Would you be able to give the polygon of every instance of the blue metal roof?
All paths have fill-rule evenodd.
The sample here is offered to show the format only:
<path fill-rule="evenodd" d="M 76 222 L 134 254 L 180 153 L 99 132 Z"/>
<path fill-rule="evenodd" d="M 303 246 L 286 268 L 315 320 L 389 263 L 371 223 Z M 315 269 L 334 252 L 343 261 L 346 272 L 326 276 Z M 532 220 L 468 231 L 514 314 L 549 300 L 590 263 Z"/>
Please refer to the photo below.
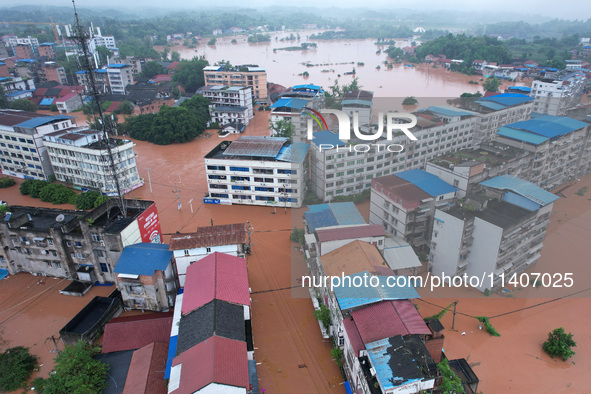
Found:
<path fill-rule="evenodd" d="M 520 104 L 526 102 L 534 101 L 534 98 L 518 93 L 504 93 L 496 95 L 487 97 L 480 98 L 479 101 L 491 101 L 503 105 L 507 107 Z"/>
<path fill-rule="evenodd" d="M 308 84 L 303 84 L 301 85 L 296 85 L 292 87 L 292 90 L 309 90 L 322 91 L 322 87 L 318 85 Z"/>
<path fill-rule="evenodd" d="M 457 191 L 458 189 L 449 184 L 438 177 L 425 171 L 419 169 L 410 170 L 396 173 L 394 175 L 411 183 L 433 197 L 438 196 Z"/>
<path fill-rule="evenodd" d="M 33 63 L 37 62 L 37 60 L 35 59 L 20 59 L 16 62 L 18 63 L 23 62 L 32 64 Z"/>
<path fill-rule="evenodd" d="M 6 97 L 16 97 L 26 93 L 30 93 L 34 91 L 32 90 L 21 90 L 13 92 L 4 95 L 8 96 Z"/>
<path fill-rule="evenodd" d="M 29 119 L 14 126 L 28 128 L 33 128 L 58 120 L 63 120 L 72 119 L 75 117 L 63 115 L 57 115 L 53 116 L 49 116 L 34 118 Z"/>
<path fill-rule="evenodd" d="M 499 110 L 507 108 L 507 106 L 505 105 L 494 102 L 490 102 L 478 100 L 475 102 L 485 107 L 489 108 L 493 110 Z"/>
<path fill-rule="evenodd" d="M 0 61 L 0 65 L 7 65 L 5 63 L 1 62 Z"/>
<path fill-rule="evenodd" d="M 587 126 L 588 124 L 577 120 L 565 117 L 561 117 L 550 115 L 545 115 L 536 118 L 518 122 L 507 125 L 508 129 L 509 128 L 527 131 L 550 138 L 557 137 L 571 132 Z"/>
<path fill-rule="evenodd" d="M 105 69 L 98 69 L 94 70 L 94 73 L 107 73 L 107 70 Z"/>
<path fill-rule="evenodd" d="M 487 180 L 480 183 L 480 185 L 502 190 L 509 190 L 543 206 L 547 205 L 558 199 L 559 197 L 549 192 L 544 190 L 530 182 L 524 180 L 511 175 L 502 175 Z"/>
<path fill-rule="evenodd" d="M 171 374 L 171 370 L 173 361 L 176 355 L 177 346 L 178 342 L 178 335 L 175 335 L 170 337 L 169 347 L 167 356 L 167 360 L 165 370 L 165 374 L 164 379 L 169 379 Z"/>
<path fill-rule="evenodd" d="M 543 143 L 550 138 L 545 137 L 525 131 L 513 129 L 505 127 L 501 127 L 496 134 L 505 137 L 520 141 L 526 142 L 535 145 L 539 145 Z"/>
<path fill-rule="evenodd" d="M 474 112 L 457 109 L 453 107 L 441 106 L 431 106 L 427 108 L 429 111 L 440 114 L 446 116 L 460 116 L 475 115 L 475 113 Z"/>
<path fill-rule="evenodd" d="M 341 225 L 351 225 L 366 224 L 365 220 L 353 202 L 341 202 L 339 203 L 333 203 L 312 205 L 308 206 L 309 211 L 304 213 L 310 231 L 315 232 L 317 228 Z"/>
<path fill-rule="evenodd" d="M 322 144 L 331 145 L 335 147 L 340 146 L 345 146 L 346 143 L 338 139 L 338 135 L 328 130 L 322 130 L 317 132 L 313 133 L 313 137 L 312 142 L 314 145 L 319 146 Z"/>
<path fill-rule="evenodd" d="M 108 68 L 121 68 L 129 66 L 126 64 L 108 64 Z"/>
<path fill-rule="evenodd" d="M 420 363 L 415 361 L 416 356 L 405 345 L 406 341 L 403 336 L 397 336 L 392 338 L 395 342 L 395 347 L 391 342 L 390 338 L 386 338 L 366 344 L 367 353 L 372 365 L 376 372 L 376 376 L 384 391 L 388 391 L 400 386 L 405 385 L 422 380 L 423 373 L 419 367 Z M 410 354 L 402 356 L 400 356 L 408 351 Z"/>
<path fill-rule="evenodd" d="M 152 276 L 156 270 L 166 270 L 172 259 L 172 251 L 168 251 L 169 245 L 165 244 L 147 243 L 139 243 L 125 247 L 113 271 L 117 273 Z"/>
<path fill-rule="evenodd" d="M 368 286 L 359 286 L 354 284 L 359 282 L 354 277 L 368 278 L 372 275 L 367 271 L 350 275 L 351 283 L 347 280 L 343 280 L 340 286 L 335 286 L 333 289 L 341 310 L 345 310 L 367 305 L 386 300 L 395 300 L 421 298 L 413 285 L 415 283 L 404 276 L 398 276 L 394 282 L 388 284 L 388 276 L 375 276 L 379 279 L 376 287 L 369 285 L 369 279 L 367 279 Z M 397 286 L 391 285 L 396 282 Z M 406 286 L 398 286 L 399 284 Z"/>
<path fill-rule="evenodd" d="M 353 99 L 346 99 L 348 100 L 344 100 L 341 102 L 342 106 L 353 105 L 359 105 L 372 106 L 372 102 L 371 100 Z"/>
<path fill-rule="evenodd" d="M 298 98 L 282 98 L 277 101 L 277 102 L 273 104 L 270 108 L 278 108 L 285 107 L 300 111 L 304 108 L 309 101 L 309 100 Z"/>
<path fill-rule="evenodd" d="M 507 89 L 512 90 L 516 90 L 526 92 L 531 92 L 531 88 L 526 86 L 512 86 Z"/>
<path fill-rule="evenodd" d="M 280 149 L 279 153 L 275 159 L 279 161 L 284 161 L 294 163 L 301 163 L 305 158 L 307 153 L 310 146 L 309 144 L 297 142 L 294 142 L 288 146 L 285 146 Z"/>
<path fill-rule="evenodd" d="M 39 105 L 44 106 L 50 106 L 53 102 L 56 99 L 52 98 L 43 98 L 39 104 Z"/>

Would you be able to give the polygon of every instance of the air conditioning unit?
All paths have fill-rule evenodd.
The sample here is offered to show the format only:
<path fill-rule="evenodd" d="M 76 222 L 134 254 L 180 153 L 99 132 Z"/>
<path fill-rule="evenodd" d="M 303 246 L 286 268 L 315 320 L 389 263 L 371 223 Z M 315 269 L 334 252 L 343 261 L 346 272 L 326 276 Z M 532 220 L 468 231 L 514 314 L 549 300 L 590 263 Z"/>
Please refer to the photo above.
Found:
<path fill-rule="evenodd" d="M 26 241 L 25 243 L 26 245 L 30 245 L 30 241 Z"/>
<path fill-rule="evenodd" d="M 100 240 L 99 243 L 102 247 L 103 246 L 105 245 L 104 240 Z"/>
<path fill-rule="evenodd" d="M 46 255 L 49 253 L 45 250 L 41 250 L 41 254 Z"/>

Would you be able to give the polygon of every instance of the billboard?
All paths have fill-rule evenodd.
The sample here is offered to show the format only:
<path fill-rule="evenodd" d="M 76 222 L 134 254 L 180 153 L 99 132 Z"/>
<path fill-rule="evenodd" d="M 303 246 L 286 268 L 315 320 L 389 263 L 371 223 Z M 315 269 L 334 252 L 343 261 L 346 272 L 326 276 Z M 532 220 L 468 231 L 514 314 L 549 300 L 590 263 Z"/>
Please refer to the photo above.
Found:
<path fill-rule="evenodd" d="M 149 208 L 145 210 L 142 214 L 138 216 L 137 220 L 140 231 L 141 238 L 142 242 L 151 243 L 162 243 L 162 233 L 157 210 L 156 205 L 152 204 Z"/>

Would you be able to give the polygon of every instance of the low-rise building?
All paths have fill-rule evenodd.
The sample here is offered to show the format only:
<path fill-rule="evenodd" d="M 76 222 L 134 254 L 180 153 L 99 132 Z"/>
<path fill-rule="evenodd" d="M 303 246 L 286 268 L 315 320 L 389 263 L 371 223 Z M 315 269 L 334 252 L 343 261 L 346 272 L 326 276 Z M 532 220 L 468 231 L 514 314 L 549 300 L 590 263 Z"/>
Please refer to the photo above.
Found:
<path fill-rule="evenodd" d="M 445 275 L 449 277 L 466 275 L 488 278 L 493 278 L 482 281 L 478 290 L 483 291 L 499 286 L 501 281 L 500 273 L 509 279 L 512 274 L 521 272 L 538 260 L 552 211 L 553 203 L 558 197 L 524 180 L 508 175 L 503 175 L 481 182 L 481 191 L 467 196 L 464 202 L 450 208 L 436 210 L 430 247 L 429 270 L 436 275 Z"/>
<path fill-rule="evenodd" d="M 254 116 L 253 111 L 252 88 L 241 86 L 231 86 L 217 85 L 215 86 L 205 86 L 198 89 L 196 93 L 203 96 L 211 101 L 210 114 L 212 123 L 216 122 L 221 126 L 233 121 L 247 125 Z"/>
<path fill-rule="evenodd" d="M 161 233 L 157 210 L 153 202 L 141 200 L 125 200 L 127 216 L 123 217 L 117 199 L 110 199 L 90 212 L 69 210 L 11 206 L 8 212 L 0 222 L 0 243 L 2 247 L 0 254 L 0 267 L 8 270 L 10 274 L 25 272 L 40 275 L 80 280 L 91 283 L 98 281 L 102 283 L 116 281 L 116 276 L 113 271 L 124 247 L 141 242 L 160 241 Z"/>
<path fill-rule="evenodd" d="M 172 252 L 168 250 L 168 245 L 155 243 L 139 243 L 125 247 L 118 260 L 114 272 L 117 278 L 116 287 L 120 290 L 124 306 L 128 309 L 134 309 L 149 310 L 157 312 L 166 311 L 173 307 L 178 288 L 177 277 Z"/>
<path fill-rule="evenodd" d="M 43 59 L 50 60 L 55 60 L 56 58 L 56 44 L 54 43 L 47 42 L 39 45 L 37 49 L 38 49 L 39 57 Z"/>
<path fill-rule="evenodd" d="M 373 179 L 372 184 L 370 202 L 370 223 L 383 225 L 387 233 L 403 239 L 416 247 L 429 245 L 433 216 L 436 208 L 448 205 L 455 197 L 457 189 L 434 175 L 421 170 L 411 170 Z"/>
<path fill-rule="evenodd" d="M 44 83 L 49 81 L 53 81 L 57 82 L 61 85 L 67 85 L 67 79 L 64 67 L 60 67 L 58 63 L 50 61 L 40 64 L 36 69 L 37 75 L 40 83 Z"/>
<path fill-rule="evenodd" d="M 74 118 L 70 116 L 60 115 L 54 115 L 50 116 L 42 114 L 6 109 L 0 109 L 0 166 L 4 174 L 21 178 L 40 179 L 46 179 L 54 173 L 43 138 L 44 136 L 57 130 L 65 130 L 75 127 Z"/>
<path fill-rule="evenodd" d="M 60 114 L 61 113 L 70 113 L 78 110 L 83 107 L 83 103 L 82 98 L 80 94 L 76 92 L 72 92 L 61 97 L 56 98 L 53 102 L 56 106 Z"/>
<path fill-rule="evenodd" d="M 551 73 L 546 73 L 544 77 L 533 81 L 531 95 L 535 100 L 533 111 L 545 114 L 559 116 L 565 115 L 567 110 L 574 107 L 579 104 L 584 93 L 587 83 L 587 79 L 584 73 L 578 71 L 567 70 Z"/>
<path fill-rule="evenodd" d="M 357 115 L 359 125 L 370 125 L 372 122 L 372 118 L 373 92 L 364 90 L 357 90 L 353 91 L 345 92 L 341 103 L 342 107 L 342 111 L 348 115 L 349 119 L 353 121 L 356 113 Z"/>
<path fill-rule="evenodd" d="M 267 86 L 267 76 L 266 69 L 257 65 L 242 65 L 229 68 L 223 65 L 214 66 L 205 66 L 203 70 L 206 85 L 242 86 L 251 88 L 256 101 L 266 102 L 268 97 Z"/>
<path fill-rule="evenodd" d="M 97 69 L 93 71 L 94 80 L 96 88 L 99 92 L 104 93 L 109 92 L 109 81 L 106 69 Z M 87 91 L 91 91 L 90 82 L 90 77 L 86 70 L 76 71 L 76 76 L 78 85 L 85 86 Z"/>
<path fill-rule="evenodd" d="M 134 145 L 132 141 L 110 138 L 106 141 L 103 137 L 103 133 L 97 130 L 81 129 L 61 130 L 44 135 L 44 141 L 53 170 L 57 180 L 70 183 L 86 190 L 97 190 L 104 194 L 112 196 L 117 195 L 119 191 L 115 182 L 113 170 L 109 156 L 109 149 L 112 156 L 121 194 L 127 193 L 143 185 L 143 180 L 139 175 L 135 159 Z"/>
<path fill-rule="evenodd" d="M 184 287 L 187 268 L 191 265 L 216 252 L 243 258 L 245 257 L 245 248 L 247 232 L 244 222 L 238 224 L 218 225 L 212 226 L 200 227 L 193 233 L 187 233 L 173 234 L 170 239 L 169 248 L 173 253 L 180 287 Z"/>
<path fill-rule="evenodd" d="M 134 83 L 132 72 L 132 66 L 125 64 L 109 64 L 106 69 L 107 71 L 109 85 L 111 93 L 116 94 L 120 94 L 124 95 L 126 87 Z"/>
<path fill-rule="evenodd" d="M 291 142 L 288 138 L 243 136 L 232 142 L 222 142 L 205 156 L 205 163 L 209 197 L 219 202 L 282 207 L 301 207 L 305 193 L 305 160 L 308 154 L 309 144 Z"/>

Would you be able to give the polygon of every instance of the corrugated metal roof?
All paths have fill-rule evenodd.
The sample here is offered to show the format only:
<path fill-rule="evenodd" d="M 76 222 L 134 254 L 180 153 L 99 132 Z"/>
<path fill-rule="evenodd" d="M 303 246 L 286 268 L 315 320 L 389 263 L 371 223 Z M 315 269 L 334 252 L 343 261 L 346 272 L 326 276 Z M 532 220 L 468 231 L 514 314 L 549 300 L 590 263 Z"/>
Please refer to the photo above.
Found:
<path fill-rule="evenodd" d="M 354 106 L 359 105 L 372 107 L 372 102 L 371 100 L 351 99 L 347 99 L 342 101 L 342 103 L 341 103 L 343 107 L 350 106 L 348 105 Z"/>
<path fill-rule="evenodd" d="M 393 201 L 397 198 L 399 198 L 399 203 L 408 210 L 412 210 L 419 206 L 422 200 L 430 198 L 431 196 L 415 185 L 393 174 L 375 178 L 371 182 L 382 186 L 384 188 L 382 193 Z"/>
<path fill-rule="evenodd" d="M 296 85 L 292 87 L 293 90 L 302 89 L 310 90 L 314 90 L 318 91 L 322 90 L 322 86 L 310 84 L 303 84 L 301 85 Z"/>
<path fill-rule="evenodd" d="M 517 105 L 525 102 L 529 102 L 534 101 L 534 98 L 518 93 L 503 93 L 492 96 L 484 97 L 478 100 L 481 101 L 488 101 L 497 103 L 502 105 L 506 107 Z"/>
<path fill-rule="evenodd" d="M 496 134 L 505 137 L 520 141 L 526 142 L 535 145 L 539 145 L 547 141 L 549 138 L 535 134 L 525 131 L 513 129 L 506 127 L 501 127 Z"/>
<path fill-rule="evenodd" d="M 485 107 L 489 108 L 493 110 L 499 110 L 507 108 L 507 106 L 505 105 L 493 102 L 488 102 L 480 100 L 478 100 L 475 102 Z"/>
<path fill-rule="evenodd" d="M 527 198 L 543 206 L 547 205 L 558 199 L 559 197 L 549 192 L 542 189 L 530 182 L 511 175 L 502 175 L 487 180 L 480 183 L 480 185 L 502 190 L 508 190 Z"/>
<path fill-rule="evenodd" d="M 298 164 L 303 162 L 309 149 L 310 145 L 305 143 L 296 142 L 292 142 L 289 146 L 285 146 L 281 148 L 276 160 L 281 161 L 294 163 L 298 163 Z"/>
<path fill-rule="evenodd" d="M 250 295 L 246 263 L 245 259 L 221 253 L 216 252 L 190 265 L 187 269 L 185 284 L 185 290 L 183 295 L 182 314 L 184 315 L 216 299 L 236 304 L 246 305 L 250 305 Z"/>
<path fill-rule="evenodd" d="M 332 276 L 346 276 L 366 271 L 373 272 L 375 266 L 387 267 L 381 255 L 375 246 L 363 241 L 356 240 L 347 244 L 324 255 L 320 258 L 324 271 L 325 275 Z"/>
<path fill-rule="evenodd" d="M 389 284 L 386 276 L 375 276 L 379 279 L 377 287 L 371 286 L 354 286 L 356 276 L 363 280 L 364 276 L 369 278 L 367 280 L 369 284 L 370 272 L 364 272 L 350 275 L 352 282 L 350 287 L 347 279 L 339 286 L 334 286 L 334 292 L 341 309 L 345 310 L 371 304 L 377 302 L 384 300 L 395 300 L 420 298 L 419 294 L 412 285 L 411 281 L 406 276 L 397 276 L 394 282 L 401 286 L 392 286 L 392 279 Z"/>
<path fill-rule="evenodd" d="M 105 325 L 104 330 L 102 346 L 102 353 L 106 353 L 141 348 L 153 342 L 169 343 L 173 317 L 173 312 L 164 312 L 162 313 L 152 313 L 141 315 L 115 318 Z"/>
<path fill-rule="evenodd" d="M 136 393 L 153 394 L 162 394 L 167 392 L 167 387 L 164 378 L 164 370 L 166 362 L 166 357 L 168 348 L 166 344 L 158 342 L 154 342 L 135 351 L 132 357 L 124 387 L 123 394 L 132 394 Z"/>
<path fill-rule="evenodd" d="M 21 123 L 14 125 L 16 126 L 26 128 L 33 128 L 55 121 L 65 120 L 69 119 L 73 119 L 75 117 L 63 115 L 56 115 L 54 116 L 46 116 L 29 119 Z"/>
<path fill-rule="evenodd" d="M 588 124 L 571 118 L 548 115 L 544 115 L 536 118 L 518 122 L 507 125 L 508 128 L 528 131 L 545 137 L 552 138 L 563 135 L 582 128 L 588 126 Z"/>
<path fill-rule="evenodd" d="M 233 245 L 246 243 L 246 228 L 244 223 L 232 224 L 210 226 L 198 227 L 195 233 L 174 234 L 171 236 L 169 250 L 181 250 L 224 245 Z"/>
<path fill-rule="evenodd" d="M 288 138 L 278 137 L 267 137 L 243 136 L 238 139 L 230 143 L 223 153 L 223 155 L 245 156 L 264 157 L 270 157 L 275 158 L 288 140 Z"/>
<path fill-rule="evenodd" d="M 325 229 L 321 228 L 316 231 L 316 233 L 319 242 L 324 242 L 337 240 L 354 239 L 368 237 L 376 237 L 386 235 L 383 226 L 375 224 L 366 224 L 357 226 L 329 229 Z"/>
<path fill-rule="evenodd" d="M 410 334 L 390 301 L 382 301 L 354 311 L 351 313 L 364 344 L 370 343 L 382 339 L 397 335 L 406 335 Z"/>
<path fill-rule="evenodd" d="M 434 197 L 457 191 L 458 189 L 450 185 L 435 175 L 431 174 L 419 169 L 410 170 L 396 173 L 394 175 L 407 181 L 410 182 L 431 196 Z"/>
<path fill-rule="evenodd" d="M 249 380 L 246 343 L 221 337 L 211 337 L 184 352 L 174 359 L 173 366 L 181 364 L 180 381 L 179 387 L 171 392 L 175 394 L 188 394 L 193 393 L 212 383 L 237 387 L 248 388 Z"/>
<path fill-rule="evenodd" d="M 338 135 L 328 130 L 321 130 L 313 133 L 313 138 L 311 142 L 316 146 L 320 146 L 321 144 L 330 145 L 336 147 L 340 146 L 344 146 L 347 144 L 338 138 Z"/>
<path fill-rule="evenodd" d="M 459 109 L 454 107 L 446 106 L 431 106 L 427 108 L 427 109 L 432 112 L 446 116 L 460 116 L 477 115 L 477 113 L 470 111 Z"/>
<path fill-rule="evenodd" d="M 353 202 L 342 202 L 340 203 L 336 203 L 320 204 L 308 206 L 309 211 L 304 213 L 306 221 L 311 232 L 315 232 L 317 228 L 341 225 L 349 225 L 366 224 L 365 220 Z"/>
<path fill-rule="evenodd" d="M 170 246 L 166 244 L 144 243 L 139 243 L 125 247 L 121 255 L 113 272 L 117 273 L 152 276 L 156 270 L 165 270 L 171 262 L 172 256 L 172 252 L 168 250 Z"/>
<path fill-rule="evenodd" d="M 432 333 L 413 303 L 409 300 L 394 300 L 396 301 L 391 301 L 391 303 L 400 317 L 407 330 L 410 334 L 422 334 L 427 335 Z"/>
<path fill-rule="evenodd" d="M 300 111 L 308 104 L 309 100 L 298 98 L 281 98 L 270 107 L 271 109 L 278 108 L 284 108 L 282 107 L 288 108 L 294 111 Z"/>
<path fill-rule="evenodd" d="M 385 237 L 385 243 L 383 253 L 385 261 L 392 270 L 397 270 L 417 267 L 421 267 L 422 265 L 411 245 L 399 238 L 393 236 Z"/>
<path fill-rule="evenodd" d="M 343 318 L 343 323 L 345 330 L 350 342 L 352 348 L 354 352 L 354 357 L 359 357 L 359 352 L 365 348 L 363 341 L 360 335 L 356 325 L 352 318 Z"/>

